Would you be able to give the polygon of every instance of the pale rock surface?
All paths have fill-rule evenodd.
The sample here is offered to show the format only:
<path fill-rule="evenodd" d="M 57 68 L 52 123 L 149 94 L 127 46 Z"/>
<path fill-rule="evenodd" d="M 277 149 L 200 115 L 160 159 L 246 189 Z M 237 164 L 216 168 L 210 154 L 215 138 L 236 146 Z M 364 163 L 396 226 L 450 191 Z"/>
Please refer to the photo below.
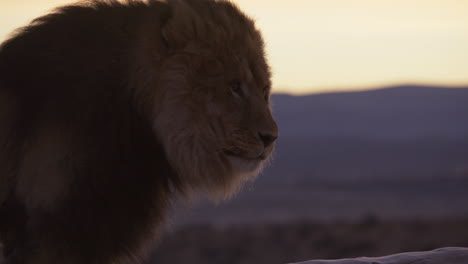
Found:
<path fill-rule="evenodd" d="M 446 248 L 442 248 L 431 251 L 421 252 L 411 252 L 379 257 L 361 257 L 353 259 L 327 260 L 315 260 L 297 263 L 294 264 L 468 264 L 468 248 L 450 247 Z"/>

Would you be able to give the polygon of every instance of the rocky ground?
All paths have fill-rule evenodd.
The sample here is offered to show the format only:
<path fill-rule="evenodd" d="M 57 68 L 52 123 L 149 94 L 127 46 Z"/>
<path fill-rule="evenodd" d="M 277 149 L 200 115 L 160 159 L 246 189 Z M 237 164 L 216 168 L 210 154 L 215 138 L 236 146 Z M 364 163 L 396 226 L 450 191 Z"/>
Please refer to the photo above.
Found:
<path fill-rule="evenodd" d="M 322 223 L 305 221 L 301 222 L 278 224 L 261 224 L 225 227 L 220 228 L 204 225 L 186 227 L 176 231 L 168 232 L 162 240 L 150 263 L 155 264 L 216 264 L 269 264 L 295 262 L 313 259 L 328 259 L 364 256 L 379 256 L 408 251 L 421 251 L 450 246 L 468 247 L 468 219 L 459 220 L 424 220 L 382 221 L 374 217 L 369 217 L 353 223 L 347 222 Z"/>

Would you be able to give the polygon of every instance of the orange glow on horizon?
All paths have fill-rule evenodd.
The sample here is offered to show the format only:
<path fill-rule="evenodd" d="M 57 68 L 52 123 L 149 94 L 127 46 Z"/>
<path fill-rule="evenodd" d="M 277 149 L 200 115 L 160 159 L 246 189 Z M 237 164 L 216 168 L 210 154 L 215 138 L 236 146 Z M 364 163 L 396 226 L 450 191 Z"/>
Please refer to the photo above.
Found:
<path fill-rule="evenodd" d="M 232 0 L 256 20 L 264 35 L 267 45 L 267 51 L 274 75 L 274 91 L 296 94 L 342 90 L 364 89 L 396 84 L 417 83 L 436 85 L 462 86 L 468 84 L 468 0 L 297 0 L 293 1 L 273 0 Z M 0 4 L 0 40 L 4 39 L 16 28 L 57 6 L 73 2 L 68 0 L 3 0 Z"/>

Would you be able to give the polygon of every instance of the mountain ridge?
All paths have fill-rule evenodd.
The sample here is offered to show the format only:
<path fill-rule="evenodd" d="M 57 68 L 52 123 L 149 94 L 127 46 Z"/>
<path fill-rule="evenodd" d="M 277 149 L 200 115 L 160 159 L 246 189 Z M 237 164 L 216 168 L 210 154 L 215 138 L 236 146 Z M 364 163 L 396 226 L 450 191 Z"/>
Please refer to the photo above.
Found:
<path fill-rule="evenodd" d="M 386 139 L 406 139 L 413 140 L 419 138 L 443 138 L 460 140 L 468 136 L 468 88 L 442 88 L 434 86 L 395 86 L 386 88 L 366 91 L 325 93 L 300 96 L 293 96 L 281 94 L 272 95 L 274 114 L 280 126 L 280 136 L 308 138 L 339 137 L 351 137 Z"/>
<path fill-rule="evenodd" d="M 315 93 L 313 92 L 301 94 L 300 95 L 290 94 L 286 92 L 273 92 L 273 96 L 288 96 L 292 97 L 315 96 L 325 95 L 348 94 L 370 93 L 379 92 L 384 92 L 397 90 L 404 89 L 406 93 L 410 90 L 438 90 L 442 89 L 447 90 L 468 90 L 468 85 L 452 86 L 447 85 L 447 86 L 442 85 L 442 86 L 435 85 L 413 84 L 401 84 L 399 85 L 392 85 L 376 87 L 368 89 L 345 90 L 327 91 L 323 91 Z"/>

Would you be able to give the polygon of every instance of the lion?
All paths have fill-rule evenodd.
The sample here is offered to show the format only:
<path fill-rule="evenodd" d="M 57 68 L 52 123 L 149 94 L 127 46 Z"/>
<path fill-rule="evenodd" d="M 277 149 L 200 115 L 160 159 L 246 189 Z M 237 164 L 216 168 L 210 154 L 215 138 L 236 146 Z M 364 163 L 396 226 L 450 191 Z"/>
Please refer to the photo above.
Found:
<path fill-rule="evenodd" d="M 271 157 L 279 130 L 272 116 L 270 99 L 271 73 L 265 55 L 263 39 L 253 20 L 247 16 L 232 2 L 219 0 L 195 0 L 139 1 L 93 0 L 61 7 L 18 30 L 0 46 L 0 236 L 7 264 L 47 264 L 54 263 L 77 264 L 138 263 L 153 240 L 159 238 L 167 210 L 174 199 L 190 199 L 194 193 L 203 194 L 215 201 L 227 199 L 237 192 L 244 183 L 255 178 Z"/>

